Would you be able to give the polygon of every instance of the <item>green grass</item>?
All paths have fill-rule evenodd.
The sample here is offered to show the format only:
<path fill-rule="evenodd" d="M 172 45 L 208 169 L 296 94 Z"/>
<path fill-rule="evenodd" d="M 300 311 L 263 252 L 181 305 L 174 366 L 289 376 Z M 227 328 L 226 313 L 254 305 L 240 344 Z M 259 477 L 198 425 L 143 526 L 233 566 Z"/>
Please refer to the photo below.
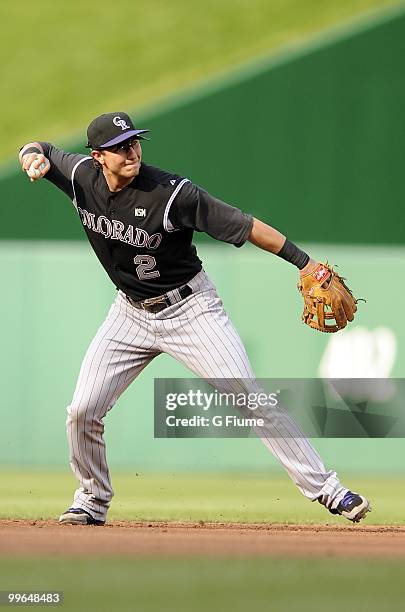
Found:
<path fill-rule="evenodd" d="M 379 562 L 326 559 L 294 560 L 265 558 L 243 560 L 233 559 L 197 558 L 193 559 L 128 559 L 90 560 L 78 559 L 71 562 L 59 559 L 28 561 L 16 560 L 0 561 L 0 590 L 64 590 L 64 603 L 60 610 L 76 610 L 163 612 L 189 612 L 222 611 L 243 612 L 257 610 L 315 612 L 326 610 L 330 612 L 374 612 L 403 610 L 405 591 L 403 576 L 403 562 L 389 561 Z"/>
<path fill-rule="evenodd" d="M 109 515 L 110 520 L 154 520 L 205 521 L 270 522 L 305 523 L 345 523 L 341 517 L 334 517 L 317 503 L 310 503 L 299 493 L 287 477 L 247 475 L 177 475 L 120 474 L 114 475 L 113 484 L 116 493 Z M 56 518 L 70 503 L 76 481 L 67 473 L 13 472 L 0 473 L 0 518 Z M 373 511 L 367 518 L 367 524 L 405 524 L 405 496 L 397 494 L 404 489 L 404 481 L 380 477 L 380 479 L 358 478 L 345 478 L 347 485 L 372 499 Z"/>
<path fill-rule="evenodd" d="M 176 93 L 202 78 L 222 71 L 262 54 L 267 53 L 286 43 L 297 42 L 328 27 L 361 15 L 364 11 L 402 4 L 397 0 L 237 0 L 206 0 L 202 2 L 150 0 L 142 2 L 126 0 L 113 4 L 99 0 L 96 4 L 74 0 L 65 3 L 43 0 L 40 6 L 30 3 L 7 3 L 7 10 L 2 10 L 2 35 L 0 39 L 0 52 L 4 60 L 2 65 L 3 111 L 0 117 L 0 158 L 15 155 L 18 146 L 32 138 L 60 138 L 74 131 L 82 131 L 92 117 L 108 109 L 137 109 L 164 95 Z"/>
<path fill-rule="evenodd" d="M 311 612 L 326 609 L 330 612 L 352 611 L 361 612 L 399 611 L 403 609 L 405 586 L 403 580 L 403 560 L 372 561 L 329 558 L 318 559 L 256 558 L 243 559 L 202 557 L 188 558 L 114 558 L 100 559 L 11 559 L 0 559 L 0 590 L 64 590 L 63 611 L 94 610 L 109 610 L 151 612 L 185 612 L 228 611 L 237 612 L 271 610 L 277 612 Z M 138 475 L 134 474 L 115 475 L 114 482 L 116 493 L 110 515 L 110 519 L 164 519 L 185 520 L 313 522 L 344 523 L 342 519 L 333 517 L 317 504 L 310 504 L 298 493 L 286 477 L 243 475 Z M 1 516 L 15 518 L 55 518 L 69 503 L 75 480 L 66 473 L 3 471 L 0 475 Z M 405 523 L 405 497 L 397 493 L 403 489 L 403 481 L 390 479 L 348 478 L 346 483 L 372 497 L 375 509 L 366 522 L 384 524 Z"/>

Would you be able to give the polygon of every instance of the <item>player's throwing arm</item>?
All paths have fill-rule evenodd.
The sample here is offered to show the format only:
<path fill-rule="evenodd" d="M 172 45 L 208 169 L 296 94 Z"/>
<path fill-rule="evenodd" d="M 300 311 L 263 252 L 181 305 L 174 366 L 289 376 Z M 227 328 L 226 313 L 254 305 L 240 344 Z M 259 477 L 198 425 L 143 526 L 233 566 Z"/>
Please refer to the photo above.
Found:
<path fill-rule="evenodd" d="M 50 163 L 43 153 L 39 154 L 33 149 L 43 149 L 38 143 L 29 143 L 22 148 L 19 154 L 19 158 L 22 168 L 22 170 L 26 172 L 32 182 L 33 182 L 44 177 L 50 168 Z"/>

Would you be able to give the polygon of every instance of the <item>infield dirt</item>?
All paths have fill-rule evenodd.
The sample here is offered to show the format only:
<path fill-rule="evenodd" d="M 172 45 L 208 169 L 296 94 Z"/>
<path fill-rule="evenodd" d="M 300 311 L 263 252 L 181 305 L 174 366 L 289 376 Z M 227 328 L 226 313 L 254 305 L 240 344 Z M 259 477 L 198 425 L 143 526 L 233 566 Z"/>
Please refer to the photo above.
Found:
<path fill-rule="evenodd" d="M 320 557 L 405 557 L 405 527 L 349 525 L 345 526 L 310 525 L 253 524 L 148 522 L 112 522 L 103 527 L 60 525 L 55 521 L 0 520 L 0 557 L 36 557 L 40 556 L 77 557 L 131 556 L 135 557 L 156 556 L 191 556 L 202 555 L 243 557 L 266 556 L 306 557 L 311 554 Z"/>

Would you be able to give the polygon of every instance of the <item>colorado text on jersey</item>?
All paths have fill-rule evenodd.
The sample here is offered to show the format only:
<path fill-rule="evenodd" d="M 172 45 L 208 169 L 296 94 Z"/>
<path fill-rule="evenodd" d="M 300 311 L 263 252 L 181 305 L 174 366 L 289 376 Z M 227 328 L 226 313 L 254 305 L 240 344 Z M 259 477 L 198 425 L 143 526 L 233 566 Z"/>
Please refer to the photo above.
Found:
<path fill-rule="evenodd" d="M 96 217 L 94 213 L 89 213 L 87 210 L 77 207 L 83 225 L 95 232 L 102 234 L 105 238 L 109 238 L 123 242 L 138 247 L 146 247 L 150 249 L 157 249 L 161 242 L 162 238 L 162 233 L 156 233 L 149 235 L 147 231 L 140 228 L 135 227 L 130 224 L 126 227 L 121 221 L 113 219 L 111 220 L 103 215 Z"/>

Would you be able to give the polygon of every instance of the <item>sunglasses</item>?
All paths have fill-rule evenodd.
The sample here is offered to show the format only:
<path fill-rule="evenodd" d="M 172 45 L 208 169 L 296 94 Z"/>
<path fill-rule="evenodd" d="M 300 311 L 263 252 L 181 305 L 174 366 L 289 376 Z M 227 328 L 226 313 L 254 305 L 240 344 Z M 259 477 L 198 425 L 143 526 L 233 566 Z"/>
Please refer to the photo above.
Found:
<path fill-rule="evenodd" d="M 128 154 L 131 148 L 135 148 L 139 142 L 139 139 L 132 139 L 116 145 L 115 146 L 104 149 L 113 153 L 123 153 Z"/>

